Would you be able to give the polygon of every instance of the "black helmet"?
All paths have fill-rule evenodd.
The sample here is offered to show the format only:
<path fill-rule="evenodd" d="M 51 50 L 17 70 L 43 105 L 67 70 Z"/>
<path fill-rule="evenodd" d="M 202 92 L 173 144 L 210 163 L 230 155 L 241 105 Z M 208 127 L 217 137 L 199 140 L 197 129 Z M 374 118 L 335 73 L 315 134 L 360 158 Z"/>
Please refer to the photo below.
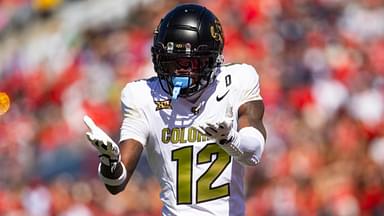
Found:
<path fill-rule="evenodd" d="M 221 24 L 215 15 L 205 7 L 194 4 L 183 4 L 176 7 L 166 14 L 154 32 L 154 38 L 153 45 L 151 49 L 154 68 L 159 77 L 162 88 L 175 99 L 179 96 L 186 97 L 192 95 L 206 87 L 209 83 L 211 79 L 213 69 L 223 62 L 222 52 L 224 45 L 224 38 Z M 179 69 L 184 70 L 184 73 L 175 73 Z"/>

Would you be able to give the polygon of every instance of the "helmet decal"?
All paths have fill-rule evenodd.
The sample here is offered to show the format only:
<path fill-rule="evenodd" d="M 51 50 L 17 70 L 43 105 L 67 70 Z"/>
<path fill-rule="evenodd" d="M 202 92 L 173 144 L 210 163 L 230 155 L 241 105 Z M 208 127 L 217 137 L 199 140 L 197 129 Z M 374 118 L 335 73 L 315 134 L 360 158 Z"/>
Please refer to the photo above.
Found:
<path fill-rule="evenodd" d="M 216 18 L 215 20 L 215 24 L 210 27 L 210 31 L 211 35 L 214 40 L 222 42 L 223 41 L 222 34 L 222 28 L 220 23 Z"/>

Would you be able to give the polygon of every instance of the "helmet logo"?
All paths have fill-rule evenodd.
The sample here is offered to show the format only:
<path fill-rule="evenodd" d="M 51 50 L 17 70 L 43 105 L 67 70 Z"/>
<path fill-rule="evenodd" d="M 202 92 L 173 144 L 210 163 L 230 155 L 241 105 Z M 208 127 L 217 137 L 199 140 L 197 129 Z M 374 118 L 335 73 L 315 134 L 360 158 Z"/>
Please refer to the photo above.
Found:
<path fill-rule="evenodd" d="M 222 34 L 222 28 L 218 20 L 216 18 L 215 21 L 214 25 L 210 27 L 210 32 L 213 39 L 217 41 L 223 41 Z"/>

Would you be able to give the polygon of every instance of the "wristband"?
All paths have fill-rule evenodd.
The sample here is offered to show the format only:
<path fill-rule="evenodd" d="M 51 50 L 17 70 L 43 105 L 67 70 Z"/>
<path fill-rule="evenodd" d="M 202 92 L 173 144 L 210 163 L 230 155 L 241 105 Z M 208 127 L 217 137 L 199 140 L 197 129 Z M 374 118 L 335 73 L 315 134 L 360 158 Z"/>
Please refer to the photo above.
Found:
<path fill-rule="evenodd" d="M 125 180 L 127 177 L 127 173 L 124 165 L 120 162 L 120 166 L 121 165 L 123 170 L 122 171 L 121 175 L 117 178 L 112 179 L 104 176 L 101 170 L 102 163 L 100 162 L 98 167 L 98 171 L 99 177 L 106 185 L 114 186 L 118 186 L 122 184 Z"/>

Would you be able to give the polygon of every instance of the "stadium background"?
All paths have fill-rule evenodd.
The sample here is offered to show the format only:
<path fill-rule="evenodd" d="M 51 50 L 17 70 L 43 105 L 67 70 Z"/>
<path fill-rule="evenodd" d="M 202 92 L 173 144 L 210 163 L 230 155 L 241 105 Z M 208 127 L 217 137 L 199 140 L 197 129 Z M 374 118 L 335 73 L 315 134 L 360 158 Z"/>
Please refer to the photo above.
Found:
<path fill-rule="evenodd" d="M 226 62 L 245 62 L 255 66 L 261 77 L 261 89 L 266 105 L 265 122 L 268 132 L 268 139 L 262 163 L 257 167 L 247 169 L 247 215 L 346 215 L 384 215 L 384 188 L 383 182 L 384 160 L 384 3 L 380 0 L 220 0 L 216 1 L 199 1 L 217 14 L 223 25 L 226 42 L 224 53 Z M 143 156 L 135 175 L 125 191 L 117 196 L 109 195 L 97 177 L 97 155 L 83 135 L 86 130 L 81 118 L 86 112 L 116 140 L 119 135 L 120 107 L 119 94 L 126 82 L 153 75 L 150 54 L 152 32 L 162 16 L 179 1 L 91 0 L 0 0 L 0 90 L 11 97 L 11 109 L 0 117 L 0 216 L 41 216 L 50 215 L 69 216 L 108 215 L 112 216 L 127 215 L 148 216 L 159 215 L 161 206 L 158 196 L 159 188 L 150 171 Z"/>

